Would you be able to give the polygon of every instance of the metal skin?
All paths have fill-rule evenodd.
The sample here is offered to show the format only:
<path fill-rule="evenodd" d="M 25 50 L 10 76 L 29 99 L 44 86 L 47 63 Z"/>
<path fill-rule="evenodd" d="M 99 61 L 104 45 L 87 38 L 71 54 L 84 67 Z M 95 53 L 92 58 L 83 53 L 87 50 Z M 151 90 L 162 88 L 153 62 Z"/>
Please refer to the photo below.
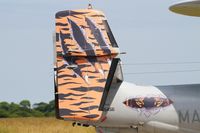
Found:
<path fill-rule="evenodd" d="M 200 131 L 200 85 L 191 85 L 169 86 L 162 86 L 158 87 L 152 86 L 138 86 L 134 84 L 123 82 L 120 87 L 111 105 L 113 111 L 107 112 L 106 117 L 107 119 L 103 122 L 97 124 L 99 130 L 97 129 L 98 132 L 102 132 L 100 130 L 107 133 L 112 132 L 127 132 L 134 133 L 132 132 L 143 133 L 199 133 Z M 151 97 L 161 97 L 167 99 L 169 99 L 174 102 L 167 106 L 163 107 L 162 106 L 153 108 L 149 107 L 141 108 L 134 108 L 126 106 L 124 103 L 125 100 L 133 98 L 134 97 L 147 97 L 147 99 Z M 103 129 L 99 128 L 103 127 Z"/>

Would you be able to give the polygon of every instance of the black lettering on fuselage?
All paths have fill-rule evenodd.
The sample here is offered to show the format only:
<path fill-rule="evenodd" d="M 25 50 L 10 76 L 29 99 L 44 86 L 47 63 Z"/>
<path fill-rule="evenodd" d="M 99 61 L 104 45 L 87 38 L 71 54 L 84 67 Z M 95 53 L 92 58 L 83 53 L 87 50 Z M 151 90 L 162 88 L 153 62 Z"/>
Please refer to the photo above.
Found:
<path fill-rule="evenodd" d="M 193 114 L 193 116 L 192 123 L 196 122 L 200 122 L 199 114 L 198 113 L 196 109 Z"/>
<path fill-rule="evenodd" d="M 185 122 L 189 123 L 189 111 L 186 111 L 186 113 L 181 112 L 183 111 L 178 111 L 179 117 L 179 123 L 184 123 Z"/>
<path fill-rule="evenodd" d="M 192 111 L 186 110 L 187 111 L 183 110 L 179 110 L 178 112 L 179 118 L 179 123 L 200 123 L 200 113 L 196 110 Z"/>

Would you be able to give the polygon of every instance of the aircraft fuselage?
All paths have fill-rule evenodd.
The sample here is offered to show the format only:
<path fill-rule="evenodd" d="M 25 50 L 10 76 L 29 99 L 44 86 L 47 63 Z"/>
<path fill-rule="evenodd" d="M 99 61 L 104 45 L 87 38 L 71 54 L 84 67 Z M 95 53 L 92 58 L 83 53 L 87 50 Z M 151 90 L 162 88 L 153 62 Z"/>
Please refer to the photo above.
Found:
<path fill-rule="evenodd" d="M 123 82 L 120 87 L 111 105 L 112 110 L 107 112 L 106 116 L 106 120 L 104 122 L 98 123 L 98 126 L 105 127 L 110 127 L 114 128 L 115 127 L 138 128 L 142 129 L 146 133 L 154 133 L 155 129 L 165 131 L 172 132 L 184 132 L 188 133 L 193 132 L 200 132 L 200 90 L 199 85 L 186 85 L 164 86 L 157 86 L 159 87 L 151 86 L 138 86 L 134 84 Z"/>

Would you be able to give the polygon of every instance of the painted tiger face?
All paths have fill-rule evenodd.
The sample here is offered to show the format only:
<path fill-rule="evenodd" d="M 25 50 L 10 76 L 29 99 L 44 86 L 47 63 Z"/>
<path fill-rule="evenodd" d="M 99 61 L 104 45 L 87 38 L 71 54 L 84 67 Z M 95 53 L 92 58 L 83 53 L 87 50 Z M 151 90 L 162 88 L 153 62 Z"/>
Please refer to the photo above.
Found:
<path fill-rule="evenodd" d="M 123 102 L 126 105 L 132 108 L 145 108 L 149 109 L 154 108 L 164 107 L 168 106 L 173 103 L 170 99 L 159 97 L 138 97 L 140 98 L 135 98 L 129 99 Z"/>
<path fill-rule="evenodd" d="M 147 97 L 141 96 L 139 96 L 137 97 L 125 100 L 123 103 L 124 104 L 127 106 L 140 113 L 140 115 L 145 115 L 143 116 L 149 117 L 156 114 L 162 110 L 163 109 L 169 106 L 173 103 L 173 101 L 163 96 L 145 96 Z"/>

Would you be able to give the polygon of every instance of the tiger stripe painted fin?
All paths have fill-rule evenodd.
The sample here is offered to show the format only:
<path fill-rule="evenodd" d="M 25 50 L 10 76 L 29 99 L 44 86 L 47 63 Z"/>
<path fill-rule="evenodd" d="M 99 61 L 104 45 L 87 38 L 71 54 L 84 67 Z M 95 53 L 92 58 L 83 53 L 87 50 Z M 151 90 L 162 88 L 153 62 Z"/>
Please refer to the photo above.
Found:
<path fill-rule="evenodd" d="M 56 13 L 56 30 L 55 49 L 56 53 L 55 70 L 55 80 L 56 110 L 57 118 L 70 120 L 75 121 L 87 121 L 96 122 L 100 120 L 102 116 L 102 111 L 99 110 L 99 108 L 102 97 L 107 81 L 109 72 L 110 72 L 112 60 L 119 54 L 119 49 L 113 42 L 113 35 L 111 39 L 111 32 L 107 23 L 105 25 L 106 18 L 104 14 L 100 11 L 95 10 L 91 9 L 83 9 L 79 10 L 69 10 L 63 11 Z"/>

